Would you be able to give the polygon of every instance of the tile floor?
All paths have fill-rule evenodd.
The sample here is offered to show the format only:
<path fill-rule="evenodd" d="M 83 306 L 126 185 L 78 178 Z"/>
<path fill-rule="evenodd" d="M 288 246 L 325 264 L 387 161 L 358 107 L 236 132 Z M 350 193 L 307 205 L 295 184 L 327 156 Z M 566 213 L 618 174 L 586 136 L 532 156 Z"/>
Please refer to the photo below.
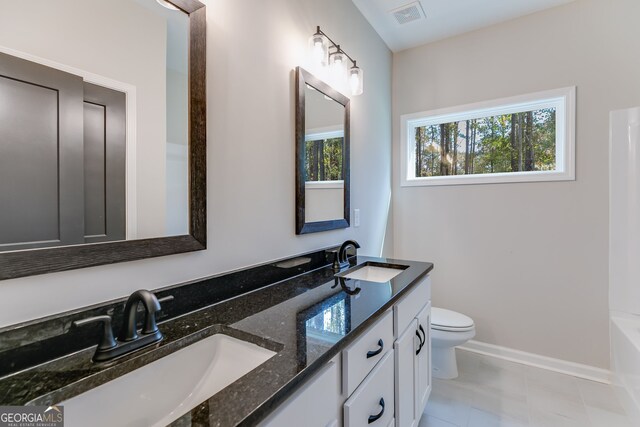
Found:
<path fill-rule="evenodd" d="M 457 349 L 459 374 L 457 379 L 448 381 L 434 379 L 432 393 L 420 423 L 419 427 L 493 427 L 498 426 L 519 427 L 523 426 L 548 427 L 633 427 L 611 386 L 525 365 L 514 363 Z"/>

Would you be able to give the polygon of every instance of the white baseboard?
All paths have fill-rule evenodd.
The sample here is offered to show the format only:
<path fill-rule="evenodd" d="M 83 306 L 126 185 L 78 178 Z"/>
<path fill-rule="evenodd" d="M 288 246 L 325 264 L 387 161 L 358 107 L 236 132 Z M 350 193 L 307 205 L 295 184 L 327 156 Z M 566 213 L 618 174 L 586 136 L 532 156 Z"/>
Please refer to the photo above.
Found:
<path fill-rule="evenodd" d="M 612 375 L 609 370 L 599 368 L 591 366 L 549 357 L 486 343 L 472 340 L 457 348 L 468 351 L 530 366 L 536 367 L 553 371 L 607 384 L 611 384 Z"/>

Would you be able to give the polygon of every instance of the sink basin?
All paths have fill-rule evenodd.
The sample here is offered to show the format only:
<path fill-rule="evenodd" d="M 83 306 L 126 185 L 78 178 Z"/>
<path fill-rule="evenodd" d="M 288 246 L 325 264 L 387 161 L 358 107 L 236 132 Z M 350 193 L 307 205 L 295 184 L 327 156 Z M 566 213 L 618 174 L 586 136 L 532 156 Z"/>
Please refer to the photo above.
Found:
<path fill-rule="evenodd" d="M 65 415 L 65 423 L 67 427 L 99 426 L 112 427 L 165 426 L 269 359 L 277 353 L 256 345 L 221 334 L 215 334 L 125 375 L 63 402 Z"/>
<path fill-rule="evenodd" d="M 374 265 L 366 265 L 350 273 L 344 275 L 343 277 L 350 279 L 354 279 L 382 283 L 387 282 L 405 270 L 408 267 L 385 267 Z"/>

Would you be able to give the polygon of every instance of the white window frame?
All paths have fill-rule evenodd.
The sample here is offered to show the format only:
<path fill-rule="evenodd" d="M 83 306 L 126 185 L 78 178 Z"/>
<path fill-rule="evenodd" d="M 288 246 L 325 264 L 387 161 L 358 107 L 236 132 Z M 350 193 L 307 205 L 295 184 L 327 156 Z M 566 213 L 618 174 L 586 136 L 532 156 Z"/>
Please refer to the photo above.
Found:
<path fill-rule="evenodd" d="M 330 139 L 339 138 L 344 138 L 344 129 L 340 126 L 335 127 L 331 125 L 330 127 L 318 128 L 312 129 L 305 133 L 305 142 L 310 141 Z"/>
<path fill-rule="evenodd" d="M 401 186 L 426 186 L 526 182 L 553 181 L 568 181 L 575 180 L 575 134 L 576 86 L 546 91 L 447 108 L 409 114 L 401 115 Z M 499 115 L 511 114 L 541 109 L 544 108 L 556 108 L 556 171 L 533 171 L 424 177 L 415 177 L 415 128 L 459 121 L 463 121 Z"/>

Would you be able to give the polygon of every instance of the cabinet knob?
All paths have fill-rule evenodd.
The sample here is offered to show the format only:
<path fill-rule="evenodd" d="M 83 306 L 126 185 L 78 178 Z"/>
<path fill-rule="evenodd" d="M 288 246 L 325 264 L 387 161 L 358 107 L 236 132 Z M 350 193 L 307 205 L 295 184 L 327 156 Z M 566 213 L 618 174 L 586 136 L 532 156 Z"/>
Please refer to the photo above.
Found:
<path fill-rule="evenodd" d="M 375 356 L 379 354 L 383 351 L 384 345 L 383 340 L 381 339 L 379 339 L 378 344 L 379 348 L 377 350 L 373 351 L 369 351 L 367 354 L 367 358 L 370 358 Z"/>
<path fill-rule="evenodd" d="M 380 407 L 381 405 L 381 410 L 378 414 L 369 416 L 368 420 L 368 424 L 370 424 L 376 421 L 382 417 L 384 413 L 385 409 L 385 402 L 383 398 L 381 398 L 379 402 Z"/>

